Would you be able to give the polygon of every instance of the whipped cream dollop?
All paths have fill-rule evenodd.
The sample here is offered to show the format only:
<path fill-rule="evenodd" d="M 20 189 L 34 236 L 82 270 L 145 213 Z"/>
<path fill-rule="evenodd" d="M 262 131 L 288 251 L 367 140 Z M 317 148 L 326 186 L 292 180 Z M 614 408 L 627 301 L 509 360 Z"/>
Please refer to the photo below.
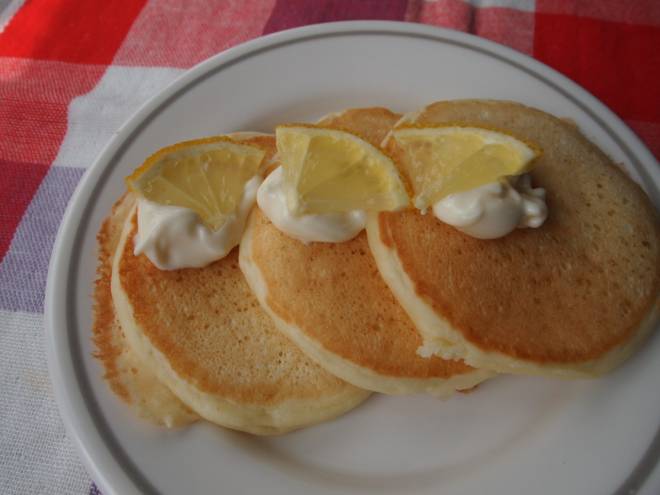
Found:
<path fill-rule="evenodd" d="M 358 235 L 366 226 L 367 214 L 362 210 L 355 210 L 345 213 L 294 215 L 289 209 L 284 188 L 284 176 L 282 166 L 275 169 L 262 183 L 257 193 L 257 202 L 259 207 L 274 225 L 278 229 L 284 233 L 303 242 L 343 242 L 351 239 Z"/>
<path fill-rule="evenodd" d="M 545 190 L 541 188 L 532 188 L 529 173 L 517 177 L 507 178 L 497 182 L 490 183 L 468 191 L 452 194 L 434 204 L 433 211 L 436 218 L 475 238 L 488 239 L 503 237 L 517 228 L 536 228 L 542 225 L 547 218 L 548 210 L 545 201 Z"/>
<path fill-rule="evenodd" d="M 140 198 L 137 207 L 138 231 L 135 240 L 134 255 L 145 254 L 152 263 L 162 270 L 172 270 L 184 268 L 202 267 L 224 257 L 240 242 L 248 215 L 255 201 L 257 191 L 262 181 L 261 176 L 255 176 L 245 184 L 242 199 L 237 211 L 228 217 L 223 225 L 215 231 L 208 228 L 202 221 L 198 214 L 188 208 L 164 205 Z"/>

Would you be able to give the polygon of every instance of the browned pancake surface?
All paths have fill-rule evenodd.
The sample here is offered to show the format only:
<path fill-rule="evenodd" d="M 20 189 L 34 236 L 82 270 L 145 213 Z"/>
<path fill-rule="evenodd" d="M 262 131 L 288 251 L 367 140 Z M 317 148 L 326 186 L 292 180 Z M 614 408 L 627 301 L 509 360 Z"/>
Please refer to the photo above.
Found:
<path fill-rule="evenodd" d="M 386 108 L 374 107 L 372 108 L 361 108 L 349 109 L 335 114 L 331 114 L 321 119 L 317 124 L 324 126 L 343 129 L 358 134 L 364 139 L 368 141 L 375 146 L 379 147 L 388 132 L 402 116 L 393 112 Z"/>
<path fill-rule="evenodd" d="M 134 204 L 134 198 L 130 195 L 125 195 L 114 205 L 110 214 L 103 223 L 97 237 L 99 250 L 99 259 L 94 292 L 94 306 L 93 339 L 95 346 L 94 356 L 100 360 L 104 369 L 104 377 L 114 392 L 123 400 L 135 408 L 140 416 L 153 422 L 170 426 L 186 424 L 194 420 L 198 417 L 164 386 L 143 364 L 131 350 L 116 316 L 111 291 L 112 260 L 126 219 Z"/>
<path fill-rule="evenodd" d="M 123 197 L 113 207 L 111 214 L 103 223 L 97 237 L 99 253 L 99 259 L 94 291 L 94 307 L 93 338 L 96 348 L 95 355 L 103 364 L 105 371 L 105 377 L 113 391 L 124 400 L 130 402 L 131 398 L 126 386 L 120 376 L 117 360 L 123 351 L 126 342 L 121 337 L 121 329 L 115 315 L 110 286 L 113 254 L 120 237 L 122 226 L 134 202 Z"/>
<path fill-rule="evenodd" d="M 641 189 L 623 174 L 604 154 L 581 135 L 574 127 L 544 113 L 509 102 L 462 101 L 434 104 L 419 116 L 418 123 L 458 122 L 490 125 L 539 144 L 545 151 L 532 173 L 533 185 L 546 188 L 549 218 L 540 229 L 520 229 L 500 239 L 484 241 L 472 238 L 435 219 L 432 214 L 422 215 L 415 211 L 381 214 L 379 220 L 381 234 L 385 243 L 396 250 L 406 272 L 415 284 L 417 293 L 472 343 L 482 349 L 538 362 L 578 362 L 594 359 L 630 339 L 657 300 L 660 283 L 660 238 L 656 213 Z"/>
<path fill-rule="evenodd" d="M 164 355 L 176 373 L 202 391 L 241 403 L 266 405 L 296 399 L 310 400 L 341 393 L 349 385 L 326 372 L 311 361 L 274 327 L 270 319 L 261 309 L 246 283 L 238 266 L 238 249 L 234 249 L 228 256 L 203 268 L 168 271 L 159 270 L 143 255 L 133 256 L 136 222 L 133 216 L 133 229 L 125 246 L 119 269 L 120 281 L 130 300 L 136 322 L 154 347 Z"/>
<path fill-rule="evenodd" d="M 311 243 L 307 245 L 287 236 L 274 227 L 261 211 L 255 211 L 251 257 L 259 269 L 268 288 L 268 304 L 275 313 L 290 324 L 295 324 L 308 336 L 336 355 L 383 375 L 398 377 L 418 378 L 447 377 L 473 370 L 460 361 L 446 361 L 436 357 L 430 359 L 419 357 L 415 351 L 422 344 L 421 337 L 408 317 L 398 304 L 380 276 L 370 251 L 364 232 L 350 241 L 339 243 Z"/>

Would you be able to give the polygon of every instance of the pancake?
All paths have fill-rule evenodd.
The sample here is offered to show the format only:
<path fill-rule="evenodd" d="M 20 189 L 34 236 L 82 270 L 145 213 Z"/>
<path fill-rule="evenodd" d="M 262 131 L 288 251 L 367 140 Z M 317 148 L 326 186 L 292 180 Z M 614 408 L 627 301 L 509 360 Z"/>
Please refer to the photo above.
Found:
<path fill-rule="evenodd" d="M 231 428 L 261 435 L 276 434 L 331 419 L 355 407 L 368 397 L 370 393 L 344 382 L 315 364 L 275 328 L 252 294 L 238 266 L 238 247 L 225 257 L 203 268 L 164 271 L 157 268 L 143 255 L 134 256 L 134 238 L 137 231 L 137 216 L 134 208 L 126 220 L 113 261 L 111 290 L 118 320 L 134 353 L 184 404 L 208 421 Z M 274 151 L 273 137 L 243 135 L 244 140 L 268 148 L 271 158 Z"/>
<path fill-rule="evenodd" d="M 383 277 L 424 337 L 423 353 L 462 359 L 474 366 L 501 372 L 575 377 L 600 375 L 616 367 L 627 358 L 657 324 L 659 310 L 658 293 L 660 285 L 660 235 L 656 213 L 644 192 L 578 131 L 576 127 L 546 113 L 511 102 L 470 100 L 434 103 L 404 120 L 418 124 L 459 123 L 487 126 L 508 131 L 543 148 L 544 153 L 531 173 L 534 186 L 546 188 L 549 217 L 539 229 L 519 229 L 500 239 L 484 241 L 470 237 L 432 217 L 415 211 L 383 213 L 371 219 L 367 228 L 370 246 Z"/>
<path fill-rule="evenodd" d="M 352 240 L 340 243 L 303 243 L 284 234 L 274 227 L 257 206 L 249 219 L 240 250 L 240 265 L 247 280 L 262 306 L 273 318 L 278 328 L 289 337 L 311 358 L 332 373 L 359 387 L 388 394 L 418 393 L 427 392 L 444 397 L 458 389 L 469 389 L 493 374 L 474 369 L 459 361 L 446 361 L 439 358 L 422 358 L 415 352 L 422 342 L 421 337 L 380 276 L 370 252 L 364 231 Z M 327 117 L 319 124 L 355 131 L 377 146 L 399 116 L 385 109 L 354 109 Z"/>
<path fill-rule="evenodd" d="M 134 210 L 125 225 L 114 261 L 112 276 L 112 293 L 119 321 L 131 346 L 141 361 L 189 407 L 205 419 L 223 426 L 256 434 L 277 434 L 330 419 L 356 407 L 369 393 L 345 383 L 313 363 L 277 330 L 252 295 L 238 267 L 238 250 L 234 249 L 228 256 L 204 268 L 163 271 L 158 269 L 143 255 L 135 256 L 133 238 L 137 232 L 136 214 Z"/>
<path fill-rule="evenodd" d="M 104 377 L 115 394 L 132 407 L 140 417 L 156 424 L 170 427 L 186 425 L 197 420 L 198 416 L 186 406 L 164 385 L 158 380 L 154 374 L 137 356 L 129 345 L 116 317 L 111 291 L 111 281 L 112 261 L 124 223 L 135 203 L 133 196 L 123 196 L 113 207 L 111 214 L 103 223 L 98 235 L 99 255 L 97 278 L 94 289 L 94 308 L 93 339 L 96 349 L 94 355 L 104 367 Z"/>

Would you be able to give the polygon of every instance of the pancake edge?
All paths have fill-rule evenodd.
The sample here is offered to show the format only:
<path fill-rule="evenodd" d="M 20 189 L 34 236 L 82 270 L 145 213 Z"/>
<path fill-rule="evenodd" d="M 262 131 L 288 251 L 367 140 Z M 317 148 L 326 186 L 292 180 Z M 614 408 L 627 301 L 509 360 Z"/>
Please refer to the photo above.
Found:
<path fill-rule="evenodd" d="M 210 422 L 232 429 L 243 431 L 257 435 L 275 435 L 335 418 L 355 407 L 368 397 L 368 392 L 351 387 L 345 394 L 324 399 L 304 400 L 288 400 L 274 407 L 264 407 L 252 404 L 242 404 L 211 394 L 203 392 L 177 374 L 166 358 L 139 329 L 138 325 L 134 318 L 131 304 L 121 287 L 119 272 L 120 260 L 132 227 L 132 220 L 137 207 L 134 207 L 127 219 L 113 260 L 111 286 L 112 294 L 119 321 L 132 348 L 139 357 L 170 390 L 185 404 L 202 417 Z"/>
<path fill-rule="evenodd" d="M 413 282 L 406 272 L 398 256 L 396 249 L 387 245 L 383 239 L 379 215 L 369 215 L 366 228 L 369 245 L 381 275 L 401 305 L 413 321 L 422 335 L 424 343 L 417 351 L 422 356 L 437 355 L 445 359 L 462 359 L 469 365 L 502 373 L 525 375 L 551 376 L 563 378 L 595 378 L 612 370 L 628 359 L 657 325 L 660 314 L 660 301 L 656 300 L 651 310 L 641 322 L 633 337 L 622 345 L 609 351 L 597 359 L 579 362 L 551 362 L 540 364 L 532 361 L 515 358 L 497 351 L 484 351 L 463 337 L 462 333 L 454 329 L 449 322 L 436 313 L 432 306 L 417 293 Z"/>
<path fill-rule="evenodd" d="M 109 215 L 105 218 L 97 234 L 97 267 L 93 293 L 93 309 L 92 340 L 95 350 L 92 354 L 100 363 L 104 371 L 103 377 L 117 397 L 131 407 L 139 418 L 155 425 L 170 428 L 176 428 L 186 426 L 198 420 L 199 416 L 192 411 L 166 386 L 159 381 L 152 371 L 141 362 L 128 342 L 121 327 L 116 318 L 116 312 L 111 293 L 111 272 L 116 247 L 110 241 L 116 224 L 117 230 L 123 229 L 123 224 L 134 203 L 132 195 L 128 193 L 121 196 L 113 205 Z"/>
<path fill-rule="evenodd" d="M 448 379 L 440 378 L 416 379 L 384 376 L 341 357 L 325 348 L 322 344 L 308 337 L 299 327 L 284 320 L 268 304 L 268 290 L 261 271 L 251 258 L 252 246 L 252 235 L 255 218 L 253 210 L 248 220 L 240 246 L 239 255 L 239 265 L 249 285 L 264 311 L 272 318 L 275 325 L 284 335 L 290 339 L 311 359 L 326 370 L 345 381 L 363 389 L 390 395 L 425 393 L 441 398 L 448 397 L 458 390 L 469 389 L 495 375 L 492 371 L 480 369 L 458 375 Z"/>

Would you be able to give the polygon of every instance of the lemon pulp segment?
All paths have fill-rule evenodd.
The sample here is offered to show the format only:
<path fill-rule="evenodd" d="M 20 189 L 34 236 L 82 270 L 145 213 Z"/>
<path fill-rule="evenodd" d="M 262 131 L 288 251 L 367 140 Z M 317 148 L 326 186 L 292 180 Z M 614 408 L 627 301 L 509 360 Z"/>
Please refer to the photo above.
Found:
<path fill-rule="evenodd" d="M 143 198 L 160 204 L 189 208 L 196 212 L 208 227 L 215 230 L 222 226 L 229 215 L 233 214 L 239 206 L 243 193 L 245 183 L 257 174 L 265 155 L 265 151 L 255 146 L 237 143 L 225 137 L 218 137 L 180 143 L 160 150 L 146 160 L 144 164 L 125 180 L 129 188 Z"/>
<path fill-rule="evenodd" d="M 396 128 L 392 133 L 393 145 L 408 178 L 415 195 L 413 200 L 416 207 L 423 209 L 451 194 L 462 192 L 496 181 L 505 177 L 522 174 L 530 169 L 534 160 L 540 153 L 539 149 L 512 136 L 492 130 L 474 127 L 451 126 L 445 127 L 411 127 Z"/>
<path fill-rule="evenodd" d="M 395 163 L 383 151 L 354 134 L 344 131 L 312 126 L 279 126 L 276 130 L 276 136 L 278 156 L 284 171 L 288 207 L 296 214 L 319 214 L 349 211 L 359 209 L 375 211 L 397 210 L 408 205 L 409 199 Z"/>

